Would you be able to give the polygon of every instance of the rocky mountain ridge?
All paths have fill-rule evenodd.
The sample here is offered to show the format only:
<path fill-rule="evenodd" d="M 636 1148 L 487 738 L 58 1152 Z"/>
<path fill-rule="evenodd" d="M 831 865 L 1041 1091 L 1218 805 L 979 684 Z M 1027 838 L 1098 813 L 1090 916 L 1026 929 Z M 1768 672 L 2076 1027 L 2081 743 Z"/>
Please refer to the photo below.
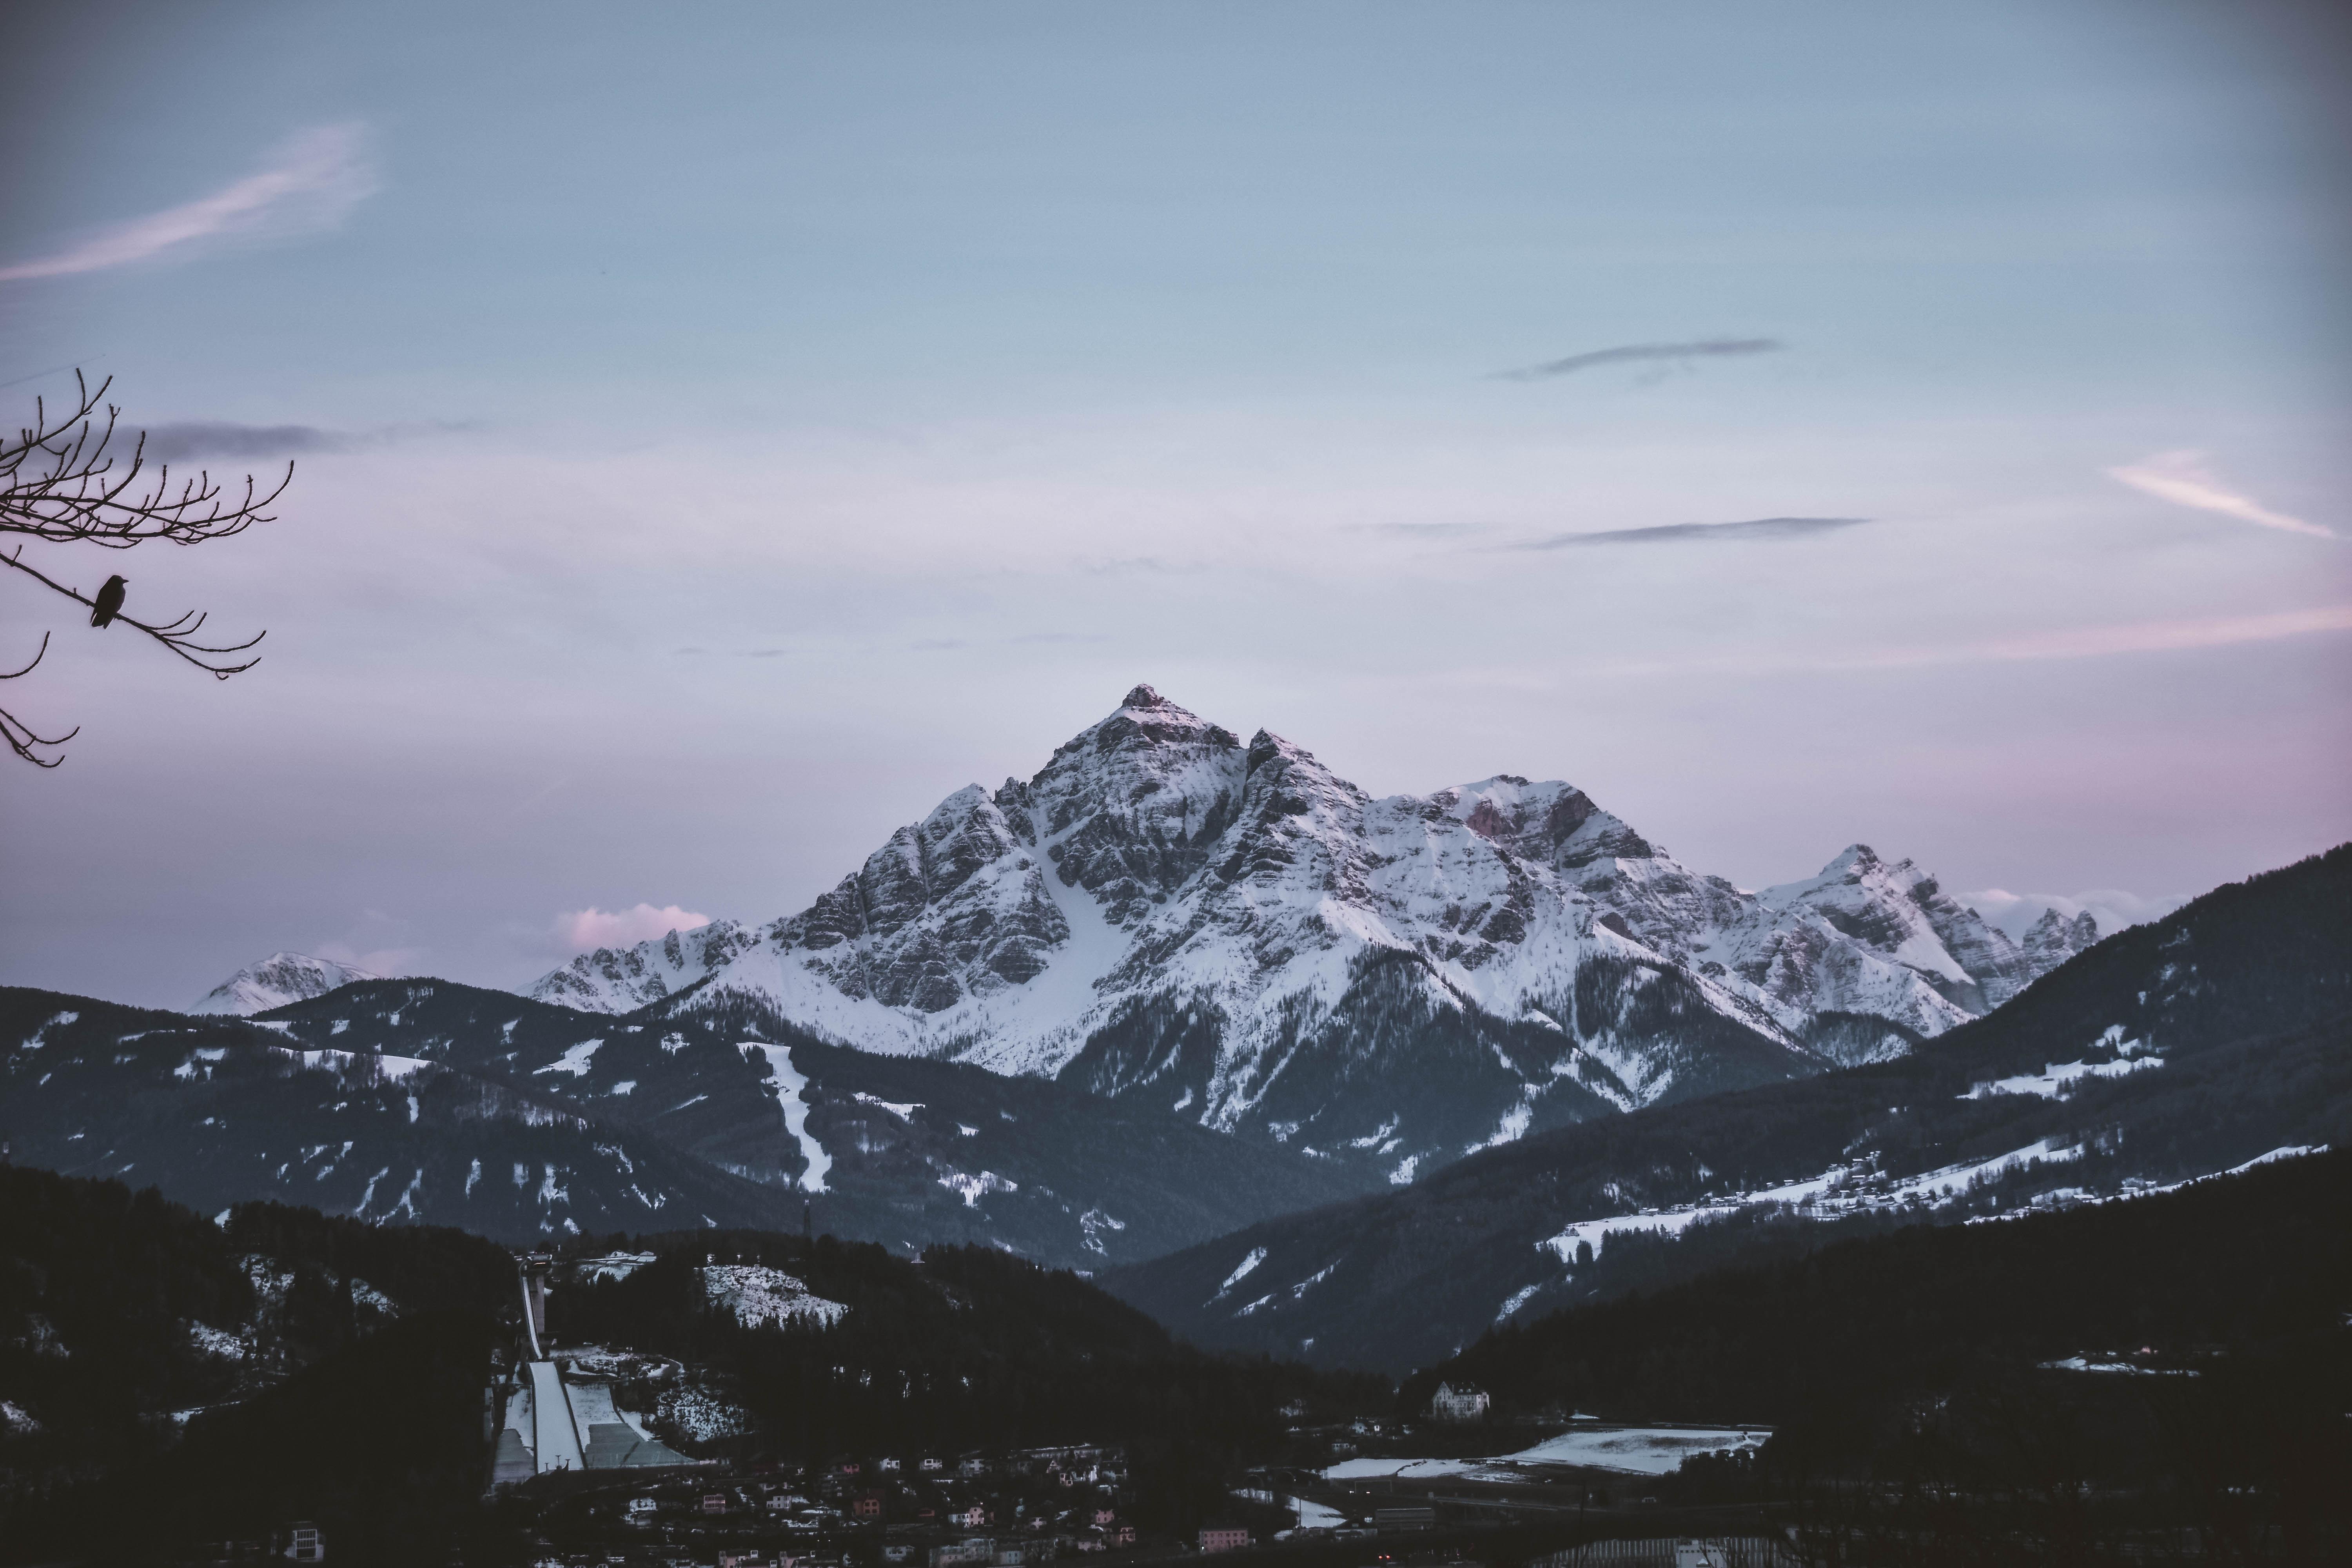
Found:
<path fill-rule="evenodd" d="M 1261 730 L 1247 741 L 1140 686 L 1025 780 L 958 790 L 801 913 L 757 927 L 726 921 L 627 949 L 589 953 L 540 981 L 533 996 L 601 1011 L 746 1005 L 823 1037 L 878 1053 L 937 1057 L 1149 1099 L 1202 1121 L 1349 1163 L 1378 1162 L 1392 1180 L 1537 1128 L 1894 1056 L 1997 1005 L 2096 936 L 2095 928 L 2050 921 L 2022 947 L 1948 897 L 1926 873 L 1854 845 L 1813 878 L 1754 893 L 1690 870 L 1571 785 L 1500 775 L 1425 795 L 1374 799 L 1291 742 Z"/>

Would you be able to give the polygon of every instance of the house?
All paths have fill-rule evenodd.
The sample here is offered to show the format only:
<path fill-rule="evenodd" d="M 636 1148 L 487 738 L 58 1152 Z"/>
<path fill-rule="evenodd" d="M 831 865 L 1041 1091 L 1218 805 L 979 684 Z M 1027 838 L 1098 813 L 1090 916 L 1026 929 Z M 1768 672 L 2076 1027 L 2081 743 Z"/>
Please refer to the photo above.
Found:
<path fill-rule="evenodd" d="M 995 1542 L 986 1538 L 971 1538 L 961 1542 L 931 1549 L 928 1555 L 929 1568 L 954 1568 L 957 1564 L 976 1563 L 988 1563 L 995 1554 Z"/>
<path fill-rule="evenodd" d="M 854 1518 L 864 1520 L 880 1519 L 883 1510 L 882 1499 L 877 1495 L 868 1493 L 856 1498 L 851 1506 Z"/>
<path fill-rule="evenodd" d="M 699 1500 L 699 1510 L 707 1514 L 724 1514 L 728 1509 L 728 1500 L 724 1494 L 714 1493 L 703 1496 Z"/>
<path fill-rule="evenodd" d="M 950 1514 L 950 1519 L 962 1524 L 967 1528 L 976 1529 L 983 1526 L 989 1522 L 989 1511 L 984 1506 L 974 1504 L 959 1513 Z"/>
<path fill-rule="evenodd" d="M 1252 1544 L 1247 1528 L 1238 1527 L 1202 1528 L 1198 1536 L 1198 1546 L 1202 1554 L 1244 1548 Z"/>
<path fill-rule="evenodd" d="M 297 1563 L 320 1563 L 325 1561 L 323 1537 L 317 1526 L 310 1521 L 297 1521 L 290 1528 L 291 1543 L 284 1555 Z"/>
<path fill-rule="evenodd" d="M 656 1500 L 651 1497 L 637 1497 L 628 1500 L 625 1510 L 625 1516 L 630 1523 L 639 1525 L 652 1524 L 656 1510 Z"/>
<path fill-rule="evenodd" d="M 1136 1533 L 1133 1525 L 1119 1525 L 1112 1531 L 1109 1539 L 1112 1545 L 1119 1547 L 1132 1547 L 1136 1542 Z"/>
<path fill-rule="evenodd" d="M 1489 1410 L 1489 1397 L 1485 1391 L 1468 1384 L 1457 1387 L 1442 1382 L 1432 1402 L 1431 1414 L 1436 1419 L 1453 1422 L 1471 1422 L 1483 1418 Z"/>

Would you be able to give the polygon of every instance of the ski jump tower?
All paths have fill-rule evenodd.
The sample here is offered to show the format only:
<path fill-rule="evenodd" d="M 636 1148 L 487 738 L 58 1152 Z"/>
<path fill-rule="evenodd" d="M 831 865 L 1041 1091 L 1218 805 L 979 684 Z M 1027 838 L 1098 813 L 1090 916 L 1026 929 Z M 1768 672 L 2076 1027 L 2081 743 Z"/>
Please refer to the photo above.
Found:
<path fill-rule="evenodd" d="M 546 1322 L 548 1279 L 557 1261 L 551 1254 L 530 1253 L 517 1258 L 522 1308 L 516 1382 L 501 1384 L 496 1391 L 503 1394 L 503 1416 L 496 1436 L 493 1483 L 521 1481 L 557 1470 L 682 1466 L 693 1462 L 656 1440 L 635 1416 L 614 1405 L 610 1381 L 584 1376 L 566 1376 L 551 1357 Z"/>

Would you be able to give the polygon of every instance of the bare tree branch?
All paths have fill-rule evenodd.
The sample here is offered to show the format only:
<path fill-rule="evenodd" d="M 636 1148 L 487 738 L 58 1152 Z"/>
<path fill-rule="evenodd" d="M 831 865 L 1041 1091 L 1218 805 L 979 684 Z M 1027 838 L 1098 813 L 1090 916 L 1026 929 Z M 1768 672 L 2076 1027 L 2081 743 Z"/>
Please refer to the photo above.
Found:
<path fill-rule="evenodd" d="M 93 391 L 77 370 L 77 395 L 70 409 L 53 420 L 44 401 L 36 398 L 35 420 L 13 440 L 0 442 L 0 533 L 47 543 L 81 542 L 121 551 L 159 540 L 187 546 L 234 536 L 257 522 L 273 521 L 267 510 L 291 483 L 293 463 L 266 493 L 248 474 L 241 495 L 226 496 L 205 469 L 174 485 L 168 464 L 159 464 L 143 484 L 145 434 L 139 434 L 126 467 L 109 455 L 121 410 L 103 402 L 110 377 Z M 102 624 L 125 623 L 179 658 L 222 680 L 255 667 L 259 656 L 247 657 L 267 633 L 227 645 L 197 641 L 207 616 L 193 610 L 167 622 L 148 623 L 121 613 L 120 585 L 109 595 L 111 616 Z M 55 738 L 43 736 L 11 714 L 0 710 L 0 734 L 17 756 L 44 769 L 58 766 L 63 755 L 40 756 L 40 748 L 54 752 L 79 732 L 79 727 Z M 23 560 L 23 542 L 0 553 L 0 563 L 95 612 L 95 601 Z M 48 650 L 47 632 L 30 663 L 0 679 L 20 679 L 38 665 Z"/>
<path fill-rule="evenodd" d="M 229 501 L 205 469 L 173 489 L 168 464 L 159 465 L 143 494 L 138 479 L 145 466 L 143 431 L 138 437 L 128 466 L 118 475 L 109 452 L 121 410 L 106 404 L 102 426 L 98 416 L 110 377 L 92 392 L 77 370 L 78 395 L 72 411 L 51 422 L 43 401 L 36 398 L 36 421 L 14 440 L 0 444 L 0 532 L 24 533 L 53 542 L 83 542 L 122 550 L 156 539 L 189 545 L 239 533 L 254 522 L 272 521 L 263 509 L 276 501 L 290 482 L 294 464 L 266 495 L 247 475 L 241 500 Z"/>
<path fill-rule="evenodd" d="M 223 679 L 250 668 L 259 662 L 258 656 L 239 663 L 221 664 L 211 661 L 248 651 L 266 637 L 266 631 L 236 645 L 208 646 L 191 640 L 207 618 L 206 613 L 191 611 L 163 625 L 151 625 L 119 612 L 112 618 L 113 624 L 127 625 L 157 640 L 183 659 Z M 94 608 L 95 602 L 77 590 L 52 579 L 21 560 L 22 545 L 14 553 L 0 552 L 0 563 L 33 577 L 60 595 Z"/>
<path fill-rule="evenodd" d="M 0 675 L 0 680 L 18 679 L 27 674 L 41 662 L 47 649 L 50 633 L 45 631 L 38 649 L 31 661 L 19 669 Z"/>
<path fill-rule="evenodd" d="M 54 768 L 63 761 L 62 755 L 44 759 L 36 753 L 35 747 L 58 748 L 78 734 L 79 727 L 57 738 L 42 737 L 5 710 L 0 710 L 0 738 L 5 738 L 9 747 L 16 755 L 38 767 Z"/>

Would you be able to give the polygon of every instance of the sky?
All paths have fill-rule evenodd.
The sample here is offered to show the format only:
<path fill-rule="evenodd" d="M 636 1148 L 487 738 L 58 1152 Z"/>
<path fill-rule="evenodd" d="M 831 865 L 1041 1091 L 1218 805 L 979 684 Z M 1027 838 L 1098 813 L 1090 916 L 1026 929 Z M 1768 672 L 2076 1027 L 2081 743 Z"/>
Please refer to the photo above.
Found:
<path fill-rule="evenodd" d="M 1689 864 L 1753 888 L 1808 876 L 1853 841 L 1915 860 L 2012 926 L 2054 899 L 2119 921 L 2352 837 L 2351 31 L 2326 5 L 300 5 L 53 7 L 16 26 L 0 195 L 0 395 L 11 429 L 89 372 L 175 466 L 296 474 L 272 521 L 233 540 L 100 557 L 36 543 L 26 559 L 88 591 L 120 570 L 131 607 L 268 635 L 257 668 L 217 683 L 0 572 L 0 666 L 53 647 L 0 705 L 45 731 L 80 726 L 57 771 L 0 765 L 0 982 L 175 1006 L 278 949 L 493 985 L 521 985 L 578 950 L 709 917 L 792 914 L 954 789 L 1029 774 L 1139 680 L 1242 734 L 1270 728 L 1378 795 L 1513 773 L 1572 781 Z"/>

